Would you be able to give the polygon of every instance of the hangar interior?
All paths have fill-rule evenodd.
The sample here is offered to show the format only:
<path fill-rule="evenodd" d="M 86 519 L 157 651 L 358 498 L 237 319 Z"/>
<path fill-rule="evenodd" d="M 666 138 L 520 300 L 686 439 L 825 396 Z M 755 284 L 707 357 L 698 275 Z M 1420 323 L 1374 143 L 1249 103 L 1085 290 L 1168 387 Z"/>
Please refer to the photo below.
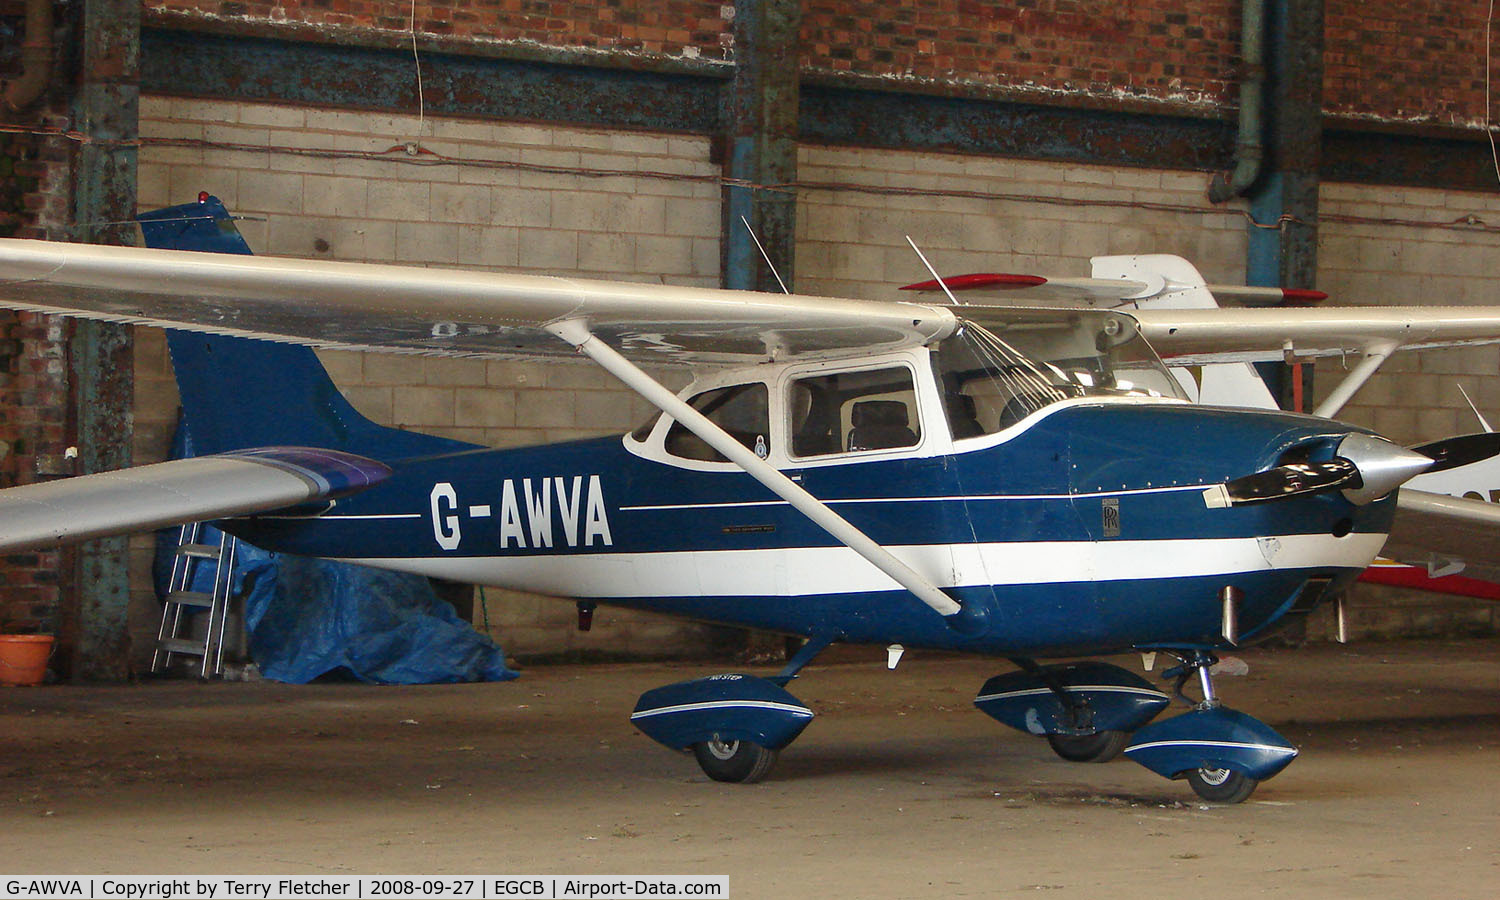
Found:
<path fill-rule="evenodd" d="M 1500 178 L 1488 134 L 1487 5 L 1305 0 L 1201 0 L 1124 4 L 1095 0 L 898 0 L 665 0 L 639 3 L 245 0 L 0 0 L 0 236 L 128 242 L 136 212 L 190 201 L 203 190 L 224 200 L 256 253 L 777 290 L 739 217 L 746 216 L 787 283 L 802 293 L 889 300 L 926 274 L 904 239 L 910 234 L 944 273 L 986 271 L 1085 276 L 1092 255 L 1172 252 L 1191 260 L 1210 281 L 1323 289 L 1335 304 L 1493 304 L 1500 257 Z M 178 409 L 162 332 L 3 312 L 0 326 L 0 486 L 165 459 Z M 352 404 L 378 422 L 504 447 L 627 431 L 648 414 L 641 399 L 586 363 L 537 364 L 324 352 L 326 366 Z M 57 670 L 75 680 L 124 680 L 148 658 L 160 610 L 151 588 L 149 535 L 0 558 L 0 619 L 58 633 Z M 1486 416 L 1500 414 L 1500 347 L 1398 356 L 1345 409 L 1343 417 L 1408 444 L 1478 430 L 1460 384 Z M 610 609 L 580 633 L 571 603 L 490 589 L 484 600 L 489 628 L 512 655 L 695 656 L 722 637 L 700 625 Z M 1494 634 L 1497 608 L 1488 602 L 1361 585 L 1349 600 L 1353 638 Z M 1288 403 L 1296 376 L 1325 392 L 1348 362 L 1333 359 L 1281 377 Z M 1331 636 L 1328 616 L 1310 623 L 1311 638 Z"/>

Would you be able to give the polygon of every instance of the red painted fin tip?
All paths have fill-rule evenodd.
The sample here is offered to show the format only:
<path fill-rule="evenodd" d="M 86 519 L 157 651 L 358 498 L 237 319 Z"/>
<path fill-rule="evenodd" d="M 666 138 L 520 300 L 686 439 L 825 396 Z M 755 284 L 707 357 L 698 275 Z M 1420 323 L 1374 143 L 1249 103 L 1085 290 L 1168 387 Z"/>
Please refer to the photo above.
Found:
<path fill-rule="evenodd" d="M 1000 273 L 974 273 L 943 278 L 943 283 L 951 290 L 956 291 L 969 289 L 988 288 L 1015 289 L 1039 286 L 1047 283 L 1047 278 L 1032 275 Z M 933 291 L 940 290 L 939 282 L 934 279 L 909 285 L 900 288 L 911 291 Z"/>

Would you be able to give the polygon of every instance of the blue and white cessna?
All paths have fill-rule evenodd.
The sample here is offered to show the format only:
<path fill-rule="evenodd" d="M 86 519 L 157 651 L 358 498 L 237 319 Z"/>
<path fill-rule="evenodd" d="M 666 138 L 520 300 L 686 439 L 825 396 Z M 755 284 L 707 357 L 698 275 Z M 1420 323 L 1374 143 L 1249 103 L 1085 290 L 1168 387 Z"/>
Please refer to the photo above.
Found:
<path fill-rule="evenodd" d="M 1237 802 L 1291 761 L 1297 748 L 1264 724 L 1219 703 L 1208 674 L 1216 651 L 1262 637 L 1342 588 L 1378 554 L 1395 510 L 1393 490 L 1433 462 L 1361 429 L 1309 416 L 1188 404 L 1129 314 L 1106 310 L 1046 310 L 867 301 L 475 272 L 10 240 L 0 241 L 0 306 L 168 327 L 189 430 L 202 457 L 0 491 L 0 550 L 209 519 L 260 547 L 801 635 L 808 642 L 776 678 L 722 674 L 645 693 L 631 718 L 643 732 L 675 749 L 690 749 L 715 780 L 758 781 L 814 715 L 785 686 L 830 643 L 859 642 L 1005 656 L 1020 668 L 986 683 L 975 703 L 998 720 L 1046 738 L 1064 758 L 1089 761 L 1125 755 L 1213 801 Z M 662 410 L 629 436 L 502 451 L 378 426 L 357 413 L 334 388 L 309 346 L 479 357 L 586 355 Z M 216 200 L 147 216 L 153 244 L 247 252 Z M 1196 678 L 1202 694 L 1187 713 L 1152 723 L 1171 698 L 1137 675 L 1105 663 L 1042 664 L 1037 660 L 1133 650 L 1176 655 L 1176 689 Z M 1471 340 L 1500 338 L 1500 312 L 1455 318 L 1427 309 L 1410 312 Z M 700 378 L 677 396 L 635 362 L 690 364 Z M 1388 327 L 1358 309 L 1347 314 L 1349 327 Z"/>

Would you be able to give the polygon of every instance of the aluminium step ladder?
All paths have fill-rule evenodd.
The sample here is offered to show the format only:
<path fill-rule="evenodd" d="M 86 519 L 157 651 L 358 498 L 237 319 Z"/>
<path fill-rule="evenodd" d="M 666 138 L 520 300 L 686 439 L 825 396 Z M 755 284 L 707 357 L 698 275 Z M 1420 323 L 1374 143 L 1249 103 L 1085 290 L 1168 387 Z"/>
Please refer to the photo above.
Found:
<path fill-rule="evenodd" d="M 237 540 L 224 533 L 218 545 L 200 542 L 204 523 L 191 523 L 181 527 L 159 629 L 151 672 L 169 671 L 178 656 L 200 658 L 198 676 L 205 679 L 222 675 L 224 671 L 224 641 L 227 622 L 231 615 L 230 605 Z M 205 592 L 191 589 L 201 566 L 214 565 L 213 589 Z M 194 628 L 184 635 L 183 628 L 197 618 L 192 612 L 203 609 L 208 610 L 208 619 L 201 637 L 194 636 Z"/>

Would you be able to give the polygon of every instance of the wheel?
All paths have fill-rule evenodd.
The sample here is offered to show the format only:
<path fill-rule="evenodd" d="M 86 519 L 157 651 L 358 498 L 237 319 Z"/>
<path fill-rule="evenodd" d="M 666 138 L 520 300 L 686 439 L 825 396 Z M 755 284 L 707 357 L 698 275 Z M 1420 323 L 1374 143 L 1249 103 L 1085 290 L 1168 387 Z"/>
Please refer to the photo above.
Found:
<path fill-rule="evenodd" d="M 1236 804 L 1244 801 L 1252 794 L 1258 785 L 1258 780 L 1226 768 L 1201 768 L 1188 772 L 1186 777 L 1193 790 L 1203 799 L 1213 803 Z"/>
<path fill-rule="evenodd" d="M 1116 758 L 1128 743 L 1130 736 L 1128 732 L 1107 730 L 1088 735 L 1072 735 L 1050 734 L 1046 736 L 1051 748 L 1059 757 L 1072 762 L 1083 762 L 1104 763 Z"/>
<path fill-rule="evenodd" d="M 734 783 L 753 783 L 761 781 L 771 770 L 778 758 L 778 752 L 748 741 L 725 741 L 712 740 L 693 744 L 694 754 L 701 768 L 712 780 Z"/>

